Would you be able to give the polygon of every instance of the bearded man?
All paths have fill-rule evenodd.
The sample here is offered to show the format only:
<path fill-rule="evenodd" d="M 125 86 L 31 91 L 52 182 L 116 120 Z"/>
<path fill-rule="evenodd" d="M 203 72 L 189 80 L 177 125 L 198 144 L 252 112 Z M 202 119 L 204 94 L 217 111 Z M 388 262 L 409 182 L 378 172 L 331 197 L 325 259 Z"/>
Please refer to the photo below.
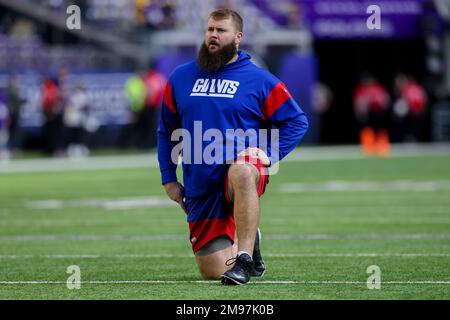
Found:
<path fill-rule="evenodd" d="M 243 36 L 243 20 L 237 12 L 229 9 L 219 9 L 209 15 L 205 37 L 196 60 L 179 66 L 171 75 L 165 87 L 158 137 L 158 157 L 163 185 L 169 198 L 178 203 L 187 215 L 191 244 L 200 273 L 204 279 L 221 279 L 224 285 L 247 284 L 252 276 L 262 276 L 266 268 L 260 252 L 261 233 L 259 229 L 260 207 L 260 197 L 264 192 L 269 181 L 268 168 L 284 157 L 295 148 L 307 131 L 308 122 L 304 113 L 292 97 L 283 83 L 269 72 L 252 64 L 250 55 L 239 49 Z M 178 153 L 182 153 L 183 179 L 184 186 L 178 181 L 176 173 Z M 278 133 L 276 141 L 263 142 L 262 135 L 271 136 L 275 129 Z M 256 137 L 231 132 L 256 133 Z M 181 151 L 177 150 L 178 142 L 181 135 Z"/>

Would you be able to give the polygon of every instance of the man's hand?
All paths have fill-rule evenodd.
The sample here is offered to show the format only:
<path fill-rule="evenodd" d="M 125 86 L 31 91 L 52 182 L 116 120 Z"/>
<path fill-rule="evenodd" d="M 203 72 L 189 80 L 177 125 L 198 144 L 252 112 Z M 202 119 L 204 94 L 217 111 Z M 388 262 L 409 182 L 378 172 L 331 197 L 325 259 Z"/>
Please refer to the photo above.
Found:
<path fill-rule="evenodd" d="M 258 158 L 260 160 L 261 164 L 265 166 L 265 167 L 269 167 L 271 163 L 266 153 L 262 150 L 258 148 L 254 147 L 250 147 L 240 152 L 238 156 L 242 156 L 249 155 L 249 156 Z"/>
<path fill-rule="evenodd" d="M 184 193 L 184 187 L 178 182 L 170 182 L 165 184 L 164 185 L 164 186 L 166 193 L 170 199 L 178 203 L 185 213 L 188 214 L 185 205 L 183 201 Z"/>

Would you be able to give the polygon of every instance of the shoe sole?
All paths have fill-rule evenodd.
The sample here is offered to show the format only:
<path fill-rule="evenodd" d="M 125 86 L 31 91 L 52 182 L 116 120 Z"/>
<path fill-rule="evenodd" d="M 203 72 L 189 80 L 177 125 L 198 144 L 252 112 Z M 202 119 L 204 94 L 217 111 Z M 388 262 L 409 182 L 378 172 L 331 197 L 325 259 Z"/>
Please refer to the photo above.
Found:
<path fill-rule="evenodd" d="M 223 274 L 221 282 L 224 285 L 244 285 L 248 283 L 241 283 L 238 281 Z"/>
<path fill-rule="evenodd" d="M 251 274 L 251 276 L 256 277 L 260 277 L 261 279 L 264 275 L 266 271 L 266 269 L 264 269 L 264 271 L 260 274 Z"/>
<path fill-rule="evenodd" d="M 258 243 L 260 247 L 261 241 L 261 232 L 259 228 L 257 228 Z M 250 276 L 258 277 L 262 278 L 264 275 L 266 270 L 265 268 L 261 274 L 253 274 Z"/>

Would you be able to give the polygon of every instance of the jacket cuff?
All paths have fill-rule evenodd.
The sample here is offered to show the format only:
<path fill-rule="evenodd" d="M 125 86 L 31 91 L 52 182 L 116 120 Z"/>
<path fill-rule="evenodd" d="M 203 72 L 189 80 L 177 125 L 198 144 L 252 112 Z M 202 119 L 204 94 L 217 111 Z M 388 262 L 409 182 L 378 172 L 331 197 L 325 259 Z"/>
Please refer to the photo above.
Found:
<path fill-rule="evenodd" d="M 163 185 L 169 182 L 176 182 L 177 180 L 176 170 L 172 170 L 168 169 L 168 170 L 161 171 L 161 180 Z"/>

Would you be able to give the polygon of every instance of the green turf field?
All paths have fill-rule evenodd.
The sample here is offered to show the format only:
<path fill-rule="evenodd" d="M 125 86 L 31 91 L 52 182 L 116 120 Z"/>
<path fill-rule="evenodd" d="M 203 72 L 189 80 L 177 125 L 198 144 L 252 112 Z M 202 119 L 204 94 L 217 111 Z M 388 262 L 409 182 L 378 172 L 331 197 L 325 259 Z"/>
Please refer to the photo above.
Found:
<path fill-rule="evenodd" d="M 157 167 L 119 169 L 8 173 L 0 174 L 0 299 L 450 299 L 450 155 L 430 155 L 403 158 L 293 161 L 282 163 L 279 173 L 272 177 L 262 201 L 261 229 L 263 233 L 262 252 L 267 264 L 267 274 L 261 279 L 254 279 L 248 286 L 224 287 L 217 281 L 201 282 L 190 247 L 184 213 L 166 201 L 159 180 Z M 78 265 L 81 271 L 81 289 L 69 290 L 65 284 L 70 275 L 65 272 L 69 265 Z M 366 282 L 369 277 L 365 270 L 372 265 L 380 266 L 381 273 L 381 289 L 368 290 Z"/>

